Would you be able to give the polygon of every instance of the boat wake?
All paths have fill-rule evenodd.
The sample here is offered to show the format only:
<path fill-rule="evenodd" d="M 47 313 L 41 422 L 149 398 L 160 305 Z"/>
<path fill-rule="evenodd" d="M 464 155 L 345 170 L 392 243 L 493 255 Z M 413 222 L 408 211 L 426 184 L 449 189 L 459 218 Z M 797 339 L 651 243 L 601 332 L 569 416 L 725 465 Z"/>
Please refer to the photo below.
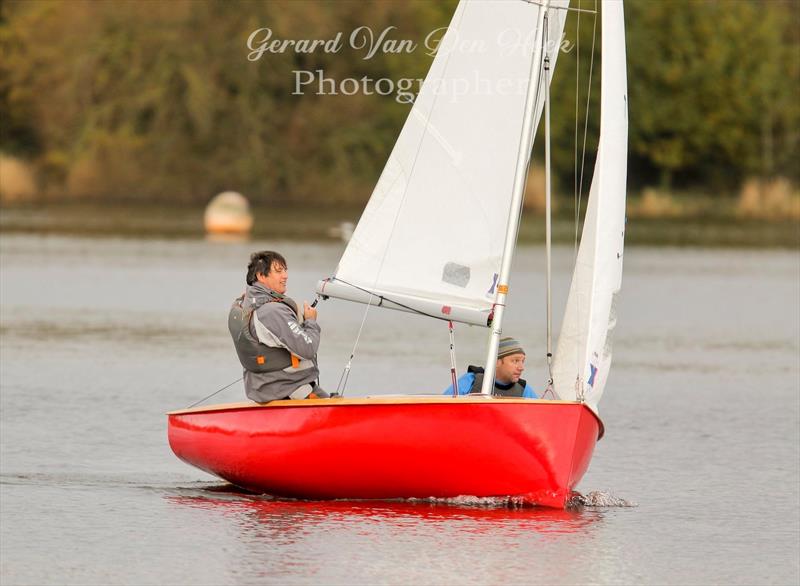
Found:
<path fill-rule="evenodd" d="M 463 508 L 496 509 L 517 509 L 540 508 L 537 504 L 529 499 L 521 496 L 505 496 L 481 497 L 464 495 L 455 497 L 417 497 L 374 500 L 352 499 L 336 499 L 327 502 L 378 502 L 391 503 L 391 502 Z M 211 493 L 218 497 L 243 498 L 247 500 L 289 502 L 314 502 L 298 499 L 253 493 L 227 483 L 220 484 L 216 482 L 204 482 L 180 488 L 181 493 L 196 493 L 199 497 Z M 584 495 L 574 491 L 564 507 L 569 510 L 579 510 L 583 508 L 627 508 L 638 507 L 637 503 L 616 496 L 606 491 L 592 491 Z"/>
<path fill-rule="evenodd" d="M 608 492 L 602 491 L 592 491 L 584 495 L 577 492 L 573 492 L 567 503 L 567 508 L 573 509 L 586 507 L 605 508 L 612 508 L 619 507 L 623 508 L 632 507 L 638 507 L 637 503 L 615 496 Z"/>
<path fill-rule="evenodd" d="M 535 505 L 523 497 L 507 496 L 487 497 L 467 496 L 458 496 L 456 497 L 437 497 L 415 498 L 397 499 L 403 502 L 462 507 L 489 508 L 499 508 L 514 509 L 531 507 Z"/>
<path fill-rule="evenodd" d="M 458 496 L 459 497 L 441 498 L 435 497 L 398 499 L 403 502 L 414 503 L 425 503 L 437 505 L 448 505 L 458 507 L 495 508 L 517 509 L 538 507 L 539 505 L 525 497 L 519 496 L 498 496 L 492 497 Z M 638 504 L 602 491 L 593 491 L 584 495 L 574 491 L 566 504 L 567 509 L 579 509 L 585 507 L 599 508 L 630 507 L 637 507 Z"/>

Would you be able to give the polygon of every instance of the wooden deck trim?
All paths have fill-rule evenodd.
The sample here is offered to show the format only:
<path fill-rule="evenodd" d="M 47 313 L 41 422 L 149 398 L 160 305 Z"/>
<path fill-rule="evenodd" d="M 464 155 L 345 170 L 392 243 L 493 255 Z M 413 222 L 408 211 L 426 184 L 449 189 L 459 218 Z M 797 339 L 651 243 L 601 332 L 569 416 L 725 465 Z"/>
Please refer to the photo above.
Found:
<path fill-rule="evenodd" d="M 241 402 L 211 405 L 170 411 L 166 415 L 175 415 L 226 410 L 230 410 L 301 407 L 376 405 L 409 404 L 478 404 L 496 402 L 508 403 L 561 405 L 566 404 L 581 404 L 575 401 L 516 398 L 473 396 L 460 396 L 456 397 L 441 395 L 384 395 L 347 398 L 311 399 L 292 400 L 288 399 L 272 401 L 267 403 Z"/>

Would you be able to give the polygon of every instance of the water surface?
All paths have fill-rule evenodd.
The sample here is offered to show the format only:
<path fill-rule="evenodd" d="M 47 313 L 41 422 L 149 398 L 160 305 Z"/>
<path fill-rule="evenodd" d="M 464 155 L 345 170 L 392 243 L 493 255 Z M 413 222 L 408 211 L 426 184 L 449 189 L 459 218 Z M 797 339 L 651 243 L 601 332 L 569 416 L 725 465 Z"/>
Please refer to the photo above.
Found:
<path fill-rule="evenodd" d="M 800 269 L 797 252 L 628 248 L 612 375 L 601 406 L 606 432 L 579 490 L 634 502 L 638 506 L 591 506 L 565 511 L 457 502 L 308 502 L 279 500 L 239 493 L 174 458 L 166 442 L 166 411 L 188 405 L 241 376 L 226 330 L 227 307 L 241 290 L 249 251 L 266 248 L 280 249 L 290 261 L 289 294 L 311 300 L 315 281 L 334 270 L 343 245 L 262 240 L 226 245 L 197 239 L 128 239 L 8 234 L 0 236 L 0 419 L 0 578 L 3 584 L 218 584 L 399 583 L 796 584 L 800 578 L 800 358 Z M 373 308 L 366 320 L 347 390 L 348 395 L 434 391 L 449 384 L 448 332 L 444 323 Z M 544 261 L 542 247 L 522 247 L 517 253 L 505 332 L 521 339 L 529 352 L 526 378 L 537 387 L 544 378 Z M 334 389 L 364 316 L 364 306 L 331 300 L 320 304 L 322 384 Z M 456 326 L 458 365 L 482 362 L 486 329 Z M 555 262 L 556 332 L 571 269 L 571 248 L 557 248 Z M 214 401 L 243 400 L 242 387 L 234 384 Z"/>

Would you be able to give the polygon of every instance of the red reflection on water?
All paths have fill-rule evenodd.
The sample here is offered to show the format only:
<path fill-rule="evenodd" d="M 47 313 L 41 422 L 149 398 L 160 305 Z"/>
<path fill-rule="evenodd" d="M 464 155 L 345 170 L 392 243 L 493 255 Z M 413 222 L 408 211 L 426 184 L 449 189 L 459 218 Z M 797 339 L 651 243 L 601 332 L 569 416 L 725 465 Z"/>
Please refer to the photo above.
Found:
<path fill-rule="evenodd" d="M 325 529 L 329 526 L 337 528 L 366 524 L 401 529 L 417 524 L 425 527 L 439 526 L 464 534 L 506 536 L 533 532 L 545 538 L 566 534 L 585 533 L 591 525 L 603 519 L 603 513 L 595 510 L 562 510 L 543 507 L 517 506 L 503 498 L 474 500 L 466 499 L 376 501 L 314 501 L 286 500 L 240 492 L 232 487 L 226 486 L 207 489 L 192 490 L 190 495 L 173 495 L 165 497 L 171 504 L 207 510 L 228 517 L 235 517 L 241 526 L 274 537 L 279 535 L 285 539 L 293 534 Z"/>

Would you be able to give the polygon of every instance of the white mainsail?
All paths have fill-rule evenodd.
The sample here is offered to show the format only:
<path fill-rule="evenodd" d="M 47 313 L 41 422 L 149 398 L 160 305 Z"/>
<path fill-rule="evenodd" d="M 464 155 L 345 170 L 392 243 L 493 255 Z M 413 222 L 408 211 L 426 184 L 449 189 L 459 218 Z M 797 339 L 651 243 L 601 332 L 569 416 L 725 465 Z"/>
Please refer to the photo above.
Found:
<path fill-rule="evenodd" d="M 509 214 L 519 212 L 510 208 L 528 84 L 541 84 L 541 64 L 533 64 L 541 5 L 523 0 L 461 0 L 418 96 L 364 212 L 332 279 L 320 282 L 317 291 L 323 295 L 411 311 L 473 324 L 486 325 L 495 296 Z M 546 35 L 552 68 L 558 55 L 569 0 L 551 0 Z M 544 92 L 538 90 L 533 130 L 542 114 Z"/>
<path fill-rule="evenodd" d="M 605 0 L 602 4 L 602 68 L 600 140 L 580 246 L 553 365 L 554 389 L 559 398 L 566 400 L 584 400 L 595 412 L 607 380 L 611 361 L 612 334 L 616 325 L 616 305 L 621 286 L 624 244 L 628 122 L 625 35 L 623 5 L 619 0 Z"/>

